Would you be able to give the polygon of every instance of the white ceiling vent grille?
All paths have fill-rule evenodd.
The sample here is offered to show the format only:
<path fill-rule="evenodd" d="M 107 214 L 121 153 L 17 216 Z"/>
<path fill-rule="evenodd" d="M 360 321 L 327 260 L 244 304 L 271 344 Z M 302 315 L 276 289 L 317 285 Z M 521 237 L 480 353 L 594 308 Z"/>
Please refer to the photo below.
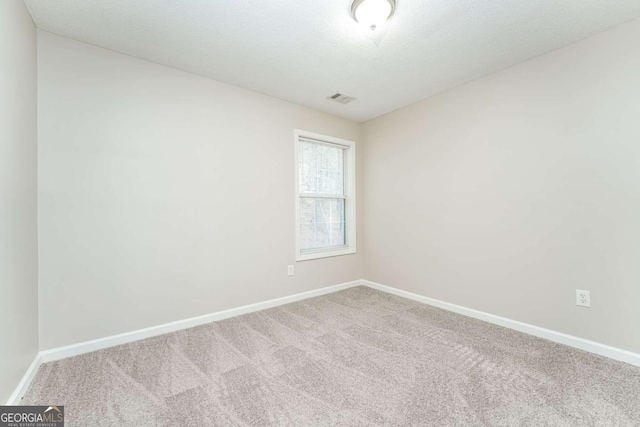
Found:
<path fill-rule="evenodd" d="M 347 104 L 355 100 L 356 98 L 345 95 L 340 93 L 337 93 L 327 98 L 329 99 L 342 104 Z"/>

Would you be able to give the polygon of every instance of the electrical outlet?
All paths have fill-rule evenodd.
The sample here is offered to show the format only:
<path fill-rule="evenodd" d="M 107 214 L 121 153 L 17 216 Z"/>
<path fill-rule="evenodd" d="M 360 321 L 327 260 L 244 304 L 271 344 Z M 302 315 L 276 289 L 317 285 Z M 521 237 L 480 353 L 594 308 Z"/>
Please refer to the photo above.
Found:
<path fill-rule="evenodd" d="M 581 306 L 588 307 L 592 306 L 590 304 L 590 291 L 582 290 L 578 290 L 577 288 L 576 293 L 576 305 Z"/>
<path fill-rule="evenodd" d="M 294 274 L 294 267 L 293 265 L 289 265 L 288 268 L 288 276 L 293 276 Z"/>

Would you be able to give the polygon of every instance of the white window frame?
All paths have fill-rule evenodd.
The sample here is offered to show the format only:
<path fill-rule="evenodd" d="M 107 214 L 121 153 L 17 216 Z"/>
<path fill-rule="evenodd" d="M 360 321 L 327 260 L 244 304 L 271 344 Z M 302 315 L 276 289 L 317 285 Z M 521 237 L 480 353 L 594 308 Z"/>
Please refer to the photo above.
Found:
<path fill-rule="evenodd" d="M 352 254 L 356 253 L 356 142 L 296 129 L 295 134 L 295 205 L 295 211 L 296 261 L 303 261 Z M 344 170 L 345 190 L 344 194 L 345 206 L 345 245 L 337 247 L 323 248 L 313 251 L 306 251 L 301 254 L 300 241 L 300 198 L 310 196 L 299 192 L 299 159 L 300 139 L 310 140 L 323 144 L 344 147 Z M 339 198 L 342 196 L 326 195 L 330 198 Z M 312 197 L 324 197 L 321 195 L 315 195 Z"/>

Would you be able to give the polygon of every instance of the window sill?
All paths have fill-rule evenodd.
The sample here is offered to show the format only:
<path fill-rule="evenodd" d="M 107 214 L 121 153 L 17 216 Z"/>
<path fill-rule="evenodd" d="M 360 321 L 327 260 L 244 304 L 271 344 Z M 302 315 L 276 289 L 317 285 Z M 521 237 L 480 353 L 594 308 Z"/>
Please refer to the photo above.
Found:
<path fill-rule="evenodd" d="M 301 254 L 297 254 L 296 261 L 305 261 L 323 258 L 333 257 L 352 254 L 356 253 L 356 248 L 342 248 L 344 249 L 313 252 Z"/>

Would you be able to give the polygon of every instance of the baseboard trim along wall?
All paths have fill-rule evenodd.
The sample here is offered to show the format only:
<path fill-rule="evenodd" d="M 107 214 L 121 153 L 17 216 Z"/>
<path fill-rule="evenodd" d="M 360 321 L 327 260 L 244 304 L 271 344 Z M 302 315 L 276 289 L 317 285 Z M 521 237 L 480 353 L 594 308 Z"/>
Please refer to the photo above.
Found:
<path fill-rule="evenodd" d="M 359 280 L 322 288 L 289 296 L 274 299 L 213 313 L 177 321 L 107 337 L 39 352 L 43 363 L 78 355 L 106 348 L 152 337 L 213 322 L 286 304 L 335 292 L 363 284 Z"/>
<path fill-rule="evenodd" d="M 480 311 L 442 301 L 366 280 L 361 280 L 364 285 L 375 289 L 446 310 L 494 324 L 575 348 L 640 367 L 640 354 L 559 332 Z"/>
<path fill-rule="evenodd" d="M 27 391 L 41 364 L 43 363 L 41 359 L 41 353 L 38 353 L 29 367 L 18 385 L 10 397 L 6 404 L 9 405 L 19 405 L 22 397 Z"/>
<path fill-rule="evenodd" d="M 357 280 L 301 293 L 209 314 L 186 319 L 93 340 L 42 351 L 38 353 L 31 365 L 7 403 L 7 405 L 17 405 L 26 392 L 37 371 L 41 364 L 87 353 L 160 335 L 205 324 L 294 302 L 335 292 L 363 284 L 360 280 Z"/>
<path fill-rule="evenodd" d="M 83 354 L 188 328 L 270 308 L 362 285 L 405 298 L 525 333 L 545 339 L 640 367 L 640 354 L 602 344 L 540 327 L 442 301 L 366 280 L 357 280 L 262 302 L 223 311 L 102 338 L 39 352 L 6 405 L 17 405 L 27 390 L 41 364 Z"/>

